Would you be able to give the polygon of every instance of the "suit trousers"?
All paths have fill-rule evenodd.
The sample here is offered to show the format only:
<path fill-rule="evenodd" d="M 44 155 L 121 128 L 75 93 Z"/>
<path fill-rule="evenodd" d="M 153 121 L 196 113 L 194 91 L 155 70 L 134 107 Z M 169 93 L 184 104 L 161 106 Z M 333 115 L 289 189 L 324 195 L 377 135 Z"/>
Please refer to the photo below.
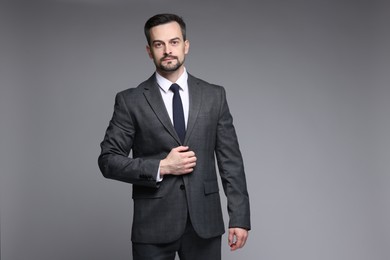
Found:
<path fill-rule="evenodd" d="M 133 252 L 133 260 L 174 260 L 177 252 L 181 260 L 221 260 L 221 236 L 219 236 L 214 238 L 204 239 L 198 236 L 192 226 L 190 219 L 188 218 L 185 231 L 181 238 L 171 243 L 163 244 L 153 244 L 133 243 L 132 254 Z"/>

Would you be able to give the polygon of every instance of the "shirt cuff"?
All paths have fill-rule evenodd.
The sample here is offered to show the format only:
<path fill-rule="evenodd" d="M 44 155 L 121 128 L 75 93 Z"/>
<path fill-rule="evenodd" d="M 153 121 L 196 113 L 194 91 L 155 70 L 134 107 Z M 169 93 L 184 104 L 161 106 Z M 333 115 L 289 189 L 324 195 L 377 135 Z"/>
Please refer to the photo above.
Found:
<path fill-rule="evenodd" d="M 162 182 L 163 179 L 160 175 L 160 166 L 158 169 L 156 180 L 157 184 L 159 182 Z"/>

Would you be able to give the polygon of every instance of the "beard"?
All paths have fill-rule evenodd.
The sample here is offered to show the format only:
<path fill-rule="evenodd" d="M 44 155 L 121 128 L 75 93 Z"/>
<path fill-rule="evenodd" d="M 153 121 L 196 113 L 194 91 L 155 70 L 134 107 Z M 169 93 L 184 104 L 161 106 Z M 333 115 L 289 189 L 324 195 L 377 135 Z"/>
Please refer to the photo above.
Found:
<path fill-rule="evenodd" d="M 181 63 L 177 56 L 166 56 L 159 61 L 159 63 L 156 63 L 156 67 L 161 71 L 166 72 L 173 72 L 177 70 L 183 65 L 184 61 L 184 59 Z M 163 63 L 165 58 L 167 58 L 168 57 L 173 59 L 169 61 L 164 64 Z"/>

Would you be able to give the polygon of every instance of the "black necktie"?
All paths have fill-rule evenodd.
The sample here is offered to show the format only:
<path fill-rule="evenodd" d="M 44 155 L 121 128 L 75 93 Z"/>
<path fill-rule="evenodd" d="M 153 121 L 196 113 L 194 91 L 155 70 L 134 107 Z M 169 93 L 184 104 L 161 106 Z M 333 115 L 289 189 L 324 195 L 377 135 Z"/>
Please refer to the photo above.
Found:
<path fill-rule="evenodd" d="M 174 127 L 182 143 L 184 142 L 185 134 L 185 124 L 183 108 L 182 102 L 180 97 L 179 90 L 180 86 L 176 83 L 171 85 L 170 90 L 174 92 L 173 101 L 173 119 Z"/>

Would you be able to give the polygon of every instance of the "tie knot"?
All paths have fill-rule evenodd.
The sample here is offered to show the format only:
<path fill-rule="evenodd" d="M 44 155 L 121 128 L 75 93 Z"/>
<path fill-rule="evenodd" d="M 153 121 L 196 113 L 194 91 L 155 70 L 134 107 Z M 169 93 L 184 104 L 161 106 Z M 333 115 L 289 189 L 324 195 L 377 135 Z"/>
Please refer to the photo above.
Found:
<path fill-rule="evenodd" d="M 170 90 L 172 90 L 175 94 L 179 92 L 177 91 L 179 91 L 180 87 L 178 84 L 175 83 L 171 85 Z"/>

